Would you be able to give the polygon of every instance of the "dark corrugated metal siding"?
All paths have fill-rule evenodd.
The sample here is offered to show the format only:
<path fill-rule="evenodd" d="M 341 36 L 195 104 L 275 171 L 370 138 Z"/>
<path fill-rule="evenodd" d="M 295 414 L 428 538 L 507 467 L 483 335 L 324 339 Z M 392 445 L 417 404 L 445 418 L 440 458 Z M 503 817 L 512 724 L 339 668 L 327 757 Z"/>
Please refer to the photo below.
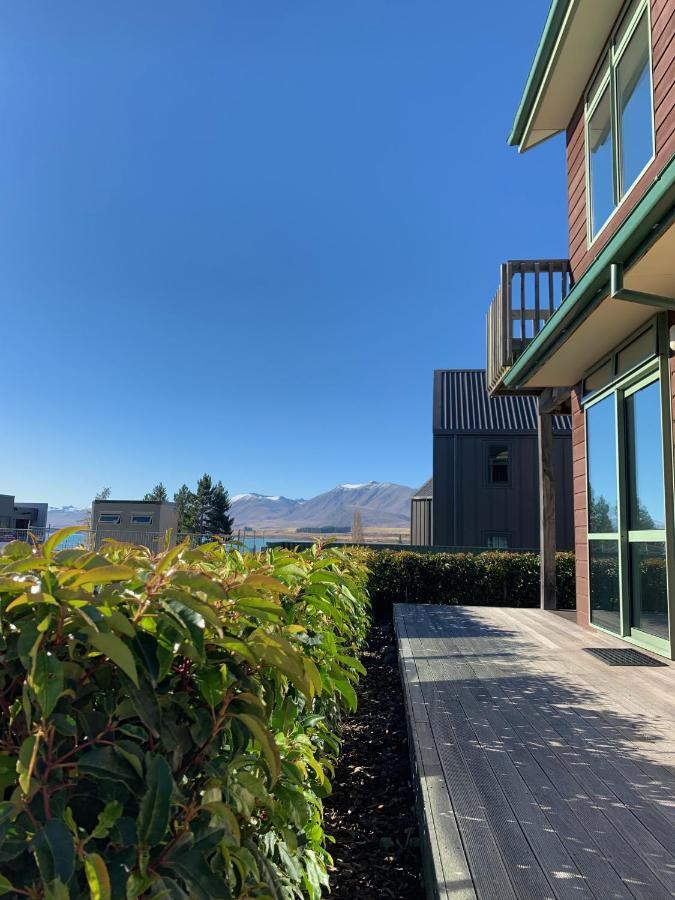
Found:
<path fill-rule="evenodd" d="M 484 370 L 437 370 L 434 374 L 434 397 L 433 428 L 435 434 L 446 433 L 508 432 L 537 433 L 537 398 L 528 396 L 503 396 L 492 398 L 488 395 Z M 571 417 L 562 415 L 554 416 L 553 428 L 555 432 L 571 434 Z"/>
<path fill-rule="evenodd" d="M 411 544 L 414 546 L 431 546 L 433 542 L 432 537 L 432 499 L 429 497 L 420 498 L 416 497 L 411 499 Z"/>

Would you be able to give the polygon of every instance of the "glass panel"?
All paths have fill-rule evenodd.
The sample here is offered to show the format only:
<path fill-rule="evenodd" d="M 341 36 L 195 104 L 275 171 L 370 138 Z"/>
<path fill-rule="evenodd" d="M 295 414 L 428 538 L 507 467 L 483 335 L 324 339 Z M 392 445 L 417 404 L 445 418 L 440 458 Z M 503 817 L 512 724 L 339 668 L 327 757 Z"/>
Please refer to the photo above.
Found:
<path fill-rule="evenodd" d="M 653 154 L 653 141 L 650 68 L 649 61 L 649 43 L 648 20 L 645 12 L 624 51 L 616 67 L 617 109 L 619 132 L 619 144 L 621 156 L 621 195 L 625 192 L 633 183 Z"/>
<path fill-rule="evenodd" d="M 594 236 L 608 218 L 615 207 L 613 184 L 613 145 L 611 125 L 610 92 L 607 87 L 589 120 L 588 127 L 589 151 L 589 174 L 591 198 L 591 231 Z"/>
<path fill-rule="evenodd" d="M 668 640 L 667 588 L 665 542 L 636 542 L 630 544 L 632 596 L 632 618 L 631 625 L 646 633 Z"/>
<path fill-rule="evenodd" d="M 489 447 L 488 470 L 488 478 L 490 483 L 495 484 L 508 484 L 509 478 L 509 448 L 505 445 L 494 445 Z"/>
<path fill-rule="evenodd" d="M 660 384 L 657 380 L 627 397 L 625 402 L 628 473 L 629 530 L 660 530 L 665 528 L 664 491 L 662 448 L 660 393 Z"/>
<path fill-rule="evenodd" d="M 616 420 L 614 396 L 612 395 L 587 409 L 587 445 L 589 528 L 589 533 L 609 533 L 618 532 L 617 499 L 616 446 Z"/>
<path fill-rule="evenodd" d="M 633 368 L 640 363 L 655 355 L 656 353 L 656 333 L 654 328 L 651 328 L 639 337 L 620 352 L 618 353 L 617 366 L 617 374 L 621 375 Z"/>
<path fill-rule="evenodd" d="M 587 377 L 584 382 L 584 392 L 588 394 L 597 390 L 609 384 L 612 379 L 612 360 L 608 360 L 605 364 Z"/>
<path fill-rule="evenodd" d="M 620 633 L 619 552 L 619 544 L 617 540 L 590 540 L 589 546 L 590 591 L 591 617 L 592 623 L 615 632 Z"/>

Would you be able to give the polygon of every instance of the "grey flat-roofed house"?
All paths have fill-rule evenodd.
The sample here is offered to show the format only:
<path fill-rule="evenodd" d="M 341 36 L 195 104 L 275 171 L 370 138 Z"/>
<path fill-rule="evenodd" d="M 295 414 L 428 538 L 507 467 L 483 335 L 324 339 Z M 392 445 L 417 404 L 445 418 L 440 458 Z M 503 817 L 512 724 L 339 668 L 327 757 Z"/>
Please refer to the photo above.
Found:
<path fill-rule="evenodd" d="M 44 529 L 47 523 L 48 503 L 17 502 L 13 495 L 0 494 L 0 529 L 5 529 L 22 531 L 32 529 Z"/>
<path fill-rule="evenodd" d="M 95 500 L 92 505 L 92 529 L 95 533 L 95 544 L 97 548 L 105 538 L 143 545 L 154 551 L 161 549 L 164 544 L 166 532 L 171 529 L 171 545 L 175 544 L 178 521 L 177 505 L 172 502 L 138 501 L 128 500 Z"/>
<path fill-rule="evenodd" d="M 484 370 L 436 370 L 434 374 L 433 412 L 433 490 L 431 543 L 436 546 L 539 549 L 539 493 L 537 435 L 537 397 L 523 395 L 489 397 Z M 573 521 L 572 439 L 570 416 L 558 415 L 553 422 L 554 465 L 556 474 L 556 540 L 558 549 L 572 549 L 574 544 Z"/>
<path fill-rule="evenodd" d="M 425 482 L 411 499 L 411 544 L 415 546 L 429 546 L 433 544 L 432 533 L 433 479 L 430 478 Z"/>

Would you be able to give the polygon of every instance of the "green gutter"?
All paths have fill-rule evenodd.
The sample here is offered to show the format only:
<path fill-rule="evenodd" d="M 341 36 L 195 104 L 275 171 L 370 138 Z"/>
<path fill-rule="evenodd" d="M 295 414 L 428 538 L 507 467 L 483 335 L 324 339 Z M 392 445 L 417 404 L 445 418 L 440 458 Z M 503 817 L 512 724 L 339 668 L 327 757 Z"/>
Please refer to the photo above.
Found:
<path fill-rule="evenodd" d="M 533 340 L 504 377 L 503 385 L 511 389 L 524 387 L 524 381 L 546 361 L 608 293 L 610 280 L 609 268 L 611 263 L 623 263 L 626 268 L 642 254 L 648 245 L 657 239 L 675 203 L 675 157 L 673 157 L 635 208 L 549 320 L 537 337 Z"/>
<path fill-rule="evenodd" d="M 547 68 L 563 22 L 567 13 L 568 8 L 572 0 L 552 0 L 544 28 L 526 84 L 508 139 L 508 145 L 517 147 L 521 144 L 526 126 L 530 118 L 534 103 L 539 93 L 544 73 Z"/>

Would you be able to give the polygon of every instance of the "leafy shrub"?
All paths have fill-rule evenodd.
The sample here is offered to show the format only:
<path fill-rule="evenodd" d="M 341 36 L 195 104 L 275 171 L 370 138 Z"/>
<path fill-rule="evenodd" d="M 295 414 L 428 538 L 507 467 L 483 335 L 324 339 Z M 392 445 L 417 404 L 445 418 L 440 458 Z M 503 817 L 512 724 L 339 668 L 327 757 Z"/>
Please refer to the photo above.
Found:
<path fill-rule="evenodd" d="M 356 705 L 355 685 L 363 669 L 355 657 L 368 629 L 368 607 L 364 566 L 344 550 L 314 548 L 305 552 L 271 551 L 254 557 L 211 544 L 192 549 L 182 545 L 153 557 L 145 548 L 110 542 L 98 552 L 56 549 L 71 529 L 65 529 L 37 549 L 18 542 L 6 546 L 0 564 L 0 893 L 50 898 L 269 898 L 320 897 L 330 863 L 322 825 L 322 804 L 339 750 L 337 728 L 341 712 Z"/>
<path fill-rule="evenodd" d="M 539 556 L 535 554 L 491 551 L 478 554 L 462 553 L 420 553 L 405 551 L 377 550 L 364 550 L 361 555 L 370 572 L 368 587 L 375 616 L 380 619 L 391 618 L 393 602 L 526 607 L 538 607 L 540 586 Z M 556 556 L 557 572 L 558 608 L 575 609 L 575 558 L 573 553 L 563 552 Z"/>

